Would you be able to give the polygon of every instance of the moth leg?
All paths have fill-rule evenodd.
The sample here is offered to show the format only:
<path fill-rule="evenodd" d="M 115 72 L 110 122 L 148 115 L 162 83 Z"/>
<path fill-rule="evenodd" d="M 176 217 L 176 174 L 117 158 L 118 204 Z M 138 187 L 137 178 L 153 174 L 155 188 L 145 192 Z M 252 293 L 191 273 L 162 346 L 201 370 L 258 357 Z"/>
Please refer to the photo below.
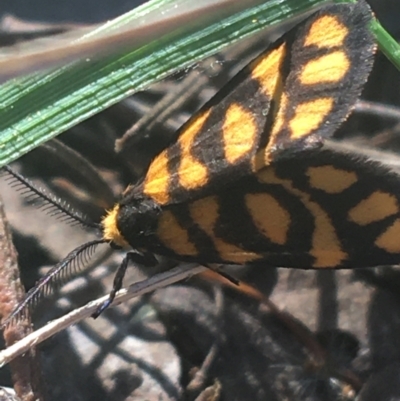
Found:
<path fill-rule="evenodd" d="M 114 299 L 116 294 L 122 287 L 123 281 L 128 265 L 130 261 L 136 264 L 139 264 L 143 266 L 148 267 L 154 266 L 157 262 L 156 258 L 150 253 L 145 253 L 143 254 L 136 251 L 132 251 L 127 253 L 124 258 L 115 275 L 113 283 L 113 287 L 109 294 L 109 298 L 100 305 L 97 309 L 92 315 L 93 318 L 97 318 L 102 312 L 110 306 Z"/>

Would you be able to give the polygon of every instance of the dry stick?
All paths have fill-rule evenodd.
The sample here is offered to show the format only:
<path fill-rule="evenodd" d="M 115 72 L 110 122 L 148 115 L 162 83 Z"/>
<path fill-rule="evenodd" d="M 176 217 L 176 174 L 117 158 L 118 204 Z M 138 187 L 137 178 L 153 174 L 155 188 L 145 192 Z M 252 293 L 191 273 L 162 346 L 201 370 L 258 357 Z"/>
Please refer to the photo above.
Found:
<path fill-rule="evenodd" d="M 7 220 L 6 219 L 1 198 L 0 201 L 0 315 L 4 317 L 10 313 L 23 298 L 24 294 L 24 289 L 20 281 L 17 259 L 17 253 L 12 242 L 12 238 Z M 43 384 L 38 356 L 34 348 L 30 348 L 24 356 L 17 358 L 10 364 L 15 391 L 22 401 L 44 400 L 44 395 Z M 6 345 L 9 346 L 23 338 L 33 331 L 29 319 L 21 321 L 19 324 L 5 330 L 4 335 Z"/>
<path fill-rule="evenodd" d="M 356 112 L 370 115 L 374 115 L 381 118 L 388 118 L 398 120 L 400 120 L 400 108 L 396 106 L 391 106 L 377 102 L 368 101 L 362 100 L 358 100 L 355 105 L 354 112 Z"/>
<path fill-rule="evenodd" d="M 37 330 L 13 345 L 0 352 L 0 368 L 8 363 L 17 356 L 28 351 L 53 335 L 85 318 L 90 317 L 104 301 L 108 299 L 108 295 L 89 303 L 82 307 L 73 311 L 66 315 L 50 322 L 45 326 Z M 163 273 L 158 274 L 150 278 L 134 284 L 125 289 L 119 291 L 112 305 L 110 306 L 115 306 L 130 299 L 177 282 L 202 272 L 206 270 L 206 267 L 190 264 L 182 265 Z"/>
<path fill-rule="evenodd" d="M 187 386 L 186 389 L 186 398 L 192 399 L 194 397 L 188 397 L 188 392 L 192 396 L 197 392 L 199 393 L 204 386 L 206 382 L 209 378 L 209 373 L 212 366 L 217 358 L 220 346 L 220 342 L 217 337 L 216 337 L 201 366 L 199 370 L 195 374 L 193 378 Z M 218 326 L 216 331 L 222 331 L 223 322 L 224 300 L 224 296 L 220 285 L 216 285 L 214 288 L 214 298 L 216 313 L 215 311 L 216 321 Z M 215 386 L 215 382 L 213 385 L 208 387 L 212 388 Z"/>

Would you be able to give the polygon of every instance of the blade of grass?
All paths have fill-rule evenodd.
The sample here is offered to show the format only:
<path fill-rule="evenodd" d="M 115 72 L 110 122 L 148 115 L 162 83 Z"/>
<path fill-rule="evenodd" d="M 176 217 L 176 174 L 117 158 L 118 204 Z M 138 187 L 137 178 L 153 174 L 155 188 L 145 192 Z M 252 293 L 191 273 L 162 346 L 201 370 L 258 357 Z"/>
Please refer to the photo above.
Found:
<path fill-rule="evenodd" d="M 0 87 L 0 165 L 6 164 L 51 138 L 127 96 L 170 74 L 214 53 L 229 44 L 256 32 L 269 25 L 279 22 L 308 10 L 313 6 L 325 2 L 321 0 L 273 0 L 257 5 L 250 1 L 245 3 L 254 5 L 234 14 L 221 16 L 225 13 L 214 13 L 218 18 L 217 22 L 193 25 L 193 14 L 186 15 L 186 22 L 176 29 L 176 18 L 172 17 L 169 24 L 163 20 L 166 28 L 163 36 L 149 41 L 134 50 L 99 59 L 71 64 L 46 74 L 41 73 L 30 77 L 10 81 Z M 162 12 L 163 7 L 170 7 L 177 4 L 175 0 L 155 0 L 146 4 L 150 8 L 144 13 L 142 9 L 132 11 L 119 19 L 124 21 L 137 19 L 137 11 L 140 16 Z M 111 24 L 111 30 L 116 29 L 116 25 Z M 232 0 L 234 4 L 244 3 Z M 159 22 L 152 25 L 156 29 Z M 209 8 L 207 15 L 211 14 Z"/>
<path fill-rule="evenodd" d="M 400 45 L 381 25 L 378 20 L 374 19 L 371 24 L 371 28 L 372 32 L 376 35 L 379 47 L 379 48 L 385 55 L 394 66 L 400 71 Z"/>

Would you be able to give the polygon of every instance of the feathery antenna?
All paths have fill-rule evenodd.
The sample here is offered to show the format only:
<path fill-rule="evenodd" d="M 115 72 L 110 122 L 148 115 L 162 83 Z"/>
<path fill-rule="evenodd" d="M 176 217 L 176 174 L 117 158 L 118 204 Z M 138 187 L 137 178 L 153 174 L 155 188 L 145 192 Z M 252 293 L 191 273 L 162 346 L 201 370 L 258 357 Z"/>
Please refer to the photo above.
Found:
<path fill-rule="evenodd" d="M 23 320 L 26 316 L 28 311 L 34 308 L 41 299 L 50 295 L 58 288 L 67 281 L 75 274 L 79 272 L 83 266 L 87 263 L 94 253 L 98 245 L 103 243 L 107 243 L 109 241 L 102 239 L 98 239 L 84 244 L 75 249 L 71 252 L 60 262 L 53 267 L 45 276 L 40 279 L 32 289 L 28 291 L 24 299 L 17 307 L 3 322 L 0 327 L 2 330 Z"/>
<path fill-rule="evenodd" d="M 51 216 L 57 216 L 62 221 L 72 225 L 77 224 L 87 228 L 99 229 L 100 225 L 92 222 L 88 218 L 77 212 L 65 201 L 46 191 L 42 188 L 36 186 L 29 180 L 8 166 L 5 166 L 1 169 L 7 174 L 12 186 L 22 193 L 30 203 L 34 203 L 37 204 L 38 208 L 43 210 Z"/>

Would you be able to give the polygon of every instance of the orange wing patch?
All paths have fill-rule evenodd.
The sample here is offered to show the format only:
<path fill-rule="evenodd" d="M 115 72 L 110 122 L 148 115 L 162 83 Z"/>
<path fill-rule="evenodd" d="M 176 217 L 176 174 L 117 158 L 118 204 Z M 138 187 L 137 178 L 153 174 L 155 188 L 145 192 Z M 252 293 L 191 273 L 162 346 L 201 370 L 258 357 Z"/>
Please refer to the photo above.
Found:
<path fill-rule="evenodd" d="M 309 167 L 306 172 L 306 174 L 309 178 L 309 183 L 312 188 L 320 190 L 330 194 L 335 194 L 340 193 L 347 189 L 357 182 L 358 178 L 356 172 L 343 170 L 331 165 L 324 165 L 326 166 L 313 167 Z"/>
<path fill-rule="evenodd" d="M 246 194 L 245 197 L 246 205 L 254 223 L 260 232 L 272 242 L 281 245 L 285 245 L 287 240 L 287 236 L 291 221 L 290 213 L 280 205 L 279 201 L 269 194 L 265 193 L 254 193 L 252 194 Z"/>
<path fill-rule="evenodd" d="M 300 82 L 304 85 L 313 85 L 317 84 L 341 81 L 345 76 L 349 70 L 350 66 L 350 61 L 347 56 L 342 50 L 338 50 L 310 61 L 303 67 L 299 77 Z"/>
<path fill-rule="evenodd" d="M 332 111 L 334 100 L 333 98 L 320 98 L 299 104 L 295 109 L 294 116 L 288 123 L 290 131 L 290 138 L 294 140 L 300 139 L 310 135 L 310 132 L 318 129 L 321 124 L 330 113 Z"/>
<path fill-rule="evenodd" d="M 384 219 L 385 218 L 399 213 L 399 205 L 396 197 L 392 194 L 379 191 L 375 191 L 370 196 L 363 200 L 357 205 L 349 211 L 348 216 L 349 220 L 359 225 L 364 226 Z"/>
<path fill-rule="evenodd" d="M 284 61 L 286 54 L 286 47 L 284 43 L 277 48 L 272 50 L 272 51 L 257 58 L 249 65 L 251 78 L 257 81 L 260 85 L 262 90 L 266 96 L 276 99 L 281 96 L 282 88 L 283 90 L 282 81 L 282 77 L 280 71 L 280 69 Z"/>
<path fill-rule="evenodd" d="M 226 112 L 222 130 L 223 132 L 223 143 L 226 160 L 231 164 L 235 164 L 238 160 L 248 154 L 257 144 L 257 137 L 258 131 L 252 113 L 243 108 L 240 104 L 234 103 L 228 107 Z"/>
<path fill-rule="evenodd" d="M 194 158 L 191 153 L 193 147 L 198 145 L 196 143 L 196 136 L 198 135 L 210 113 L 210 110 L 199 115 L 187 129 L 183 133 L 180 137 L 178 143 L 180 144 L 182 151 L 180 164 L 178 172 L 180 185 L 186 189 L 194 189 L 205 185 L 207 181 L 207 167 L 205 166 Z"/>
<path fill-rule="evenodd" d="M 399 242 L 400 234 L 400 220 L 396 219 L 390 227 L 376 239 L 375 244 L 378 247 L 384 250 L 389 253 L 400 253 L 400 240 Z"/>
<path fill-rule="evenodd" d="M 169 199 L 170 199 L 169 190 L 170 175 L 168 169 L 168 159 L 167 152 L 163 151 L 153 162 L 150 166 L 144 181 L 144 187 L 143 192 L 155 200 L 161 205 L 168 203 Z"/>
<path fill-rule="evenodd" d="M 349 31 L 347 26 L 340 21 L 337 16 L 333 15 L 322 15 L 311 24 L 307 36 L 305 37 L 304 44 L 306 46 L 315 46 L 319 48 L 325 48 L 340 47 L 343 43 L 347 36 Z"/>

